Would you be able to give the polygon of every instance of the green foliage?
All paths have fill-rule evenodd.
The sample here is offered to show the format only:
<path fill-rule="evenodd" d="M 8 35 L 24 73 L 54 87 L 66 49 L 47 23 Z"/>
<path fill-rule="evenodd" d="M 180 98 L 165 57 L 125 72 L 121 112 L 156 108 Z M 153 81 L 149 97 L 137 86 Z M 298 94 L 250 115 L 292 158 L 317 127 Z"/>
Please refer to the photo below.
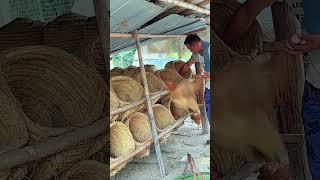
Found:
<path fill-rule="evenodd" d="M 113 56 L 112 55 L 112 59 L 114 67 L 126 68 L 127 67 L 133 64 L 134 56 L 136 51 L 137 50 L 133 48 L 127 51 L 123 52 L 122 52 Z"/>

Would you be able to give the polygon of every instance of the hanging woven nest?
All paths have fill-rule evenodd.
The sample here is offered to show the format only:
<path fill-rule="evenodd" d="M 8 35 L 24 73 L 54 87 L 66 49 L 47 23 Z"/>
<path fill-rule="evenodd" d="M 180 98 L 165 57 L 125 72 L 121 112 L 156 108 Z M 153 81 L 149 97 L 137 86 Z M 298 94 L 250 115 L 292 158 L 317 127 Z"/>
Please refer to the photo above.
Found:
<path fill-rule="evenodd" d="M 85 160 L 77 163 L 71 168 L 69 169 L 61 175 L 61 180 L 104 180 L 109 178 L 108 169 L 108 168 L 107 164 L 104 164 L 96 161 L 90 160 Z"/>
<path fill-rule="evenodd" d="M 39 45 L 27 46 L 15 48 L 2 52 L 0 58 L 4 64 L 2 68 L 12 93 L 21 104 L 25 114 L 30 118 L 26 121 L 31 141 L 42 141 L 51 136 L 57 136 L 62 134 L 75 128 L 82 127 L 92 123 L 102 116 L 106 93 L 106 85 L 99 74 L 94 70 L 82 63 L 74 56 L 60 49 L 56 48 Z"/>
<path fill-rule="evenodd" d="M 178 61 L 172 61 L 168 62 L 165 66 L 165 68 L 169 68 L 174 70 L 181 75 L 180 73 L 179 73 L 181 69 L 185 64 L 185 62 L 181 60 L 176 60 Z M 187 72 L 184 76 L 181 76 L 186 79 L 187 79 L 191 78 L 192 74 L 192 71 L 190 67 Z"/>
<path fill-rule="evenodd" d="M 82 42 L 84 25 L 87 18 L 87 17 L 78 14 L 72 13 L 68 13 L 57 17 L 46 25 L 43 32 L 43 44 L 46 45 L 55 47 L 60 48 L 79 57 L 80 55 L 80 48 L 79 44 Z"/>
<path fill-rule="evenodd" d="M 23 146 L 27 143 L 28 139 L 28 134 L 26 124 L 28 118 L 24 113 L 18 101 L 16 100 L 8 86 L 6 81 L 0 69 L 0 97 L 1 101 L 0 106 L 0 138 L 1 136 L 0 143 L 0 154 L 4 152 L 12 150 Z"/>
<path fill-rule="evenodd" d="M 28 18 L 17 18 L 10 22 L 6 25 L 0 28 L 0 51 L 20 46 L 31 45 L 35 45 L 42 44 L 42 34 L 44 26 L 44 23 L 38 21 L 34 21 Z"/>
<path fill-rule="evenodd" d="M 164 131 L 173 124 L 174 120 L 174 118 L 171 113 L 167 108 L 160 104 L 156 104 L 152 106 L 155 122 L 158 132 L 162 132 Z M 170 132 L 163 137 L 159 139 L 159 140 L 161 144 L 165 144 L 167 140 L 168 137 L 170 136 L 171 132 Z M 146 110 L 144 113 L 147 114 Z"/>
<path fill-rule="evenodd" d="M 128 126 L 121 122 L 115 122 L 111 124 L 110 133 L 110 153 L 111 157 L 116 157 L 114 158 L 128 154 L 130 152 L 135 150 L 135 142 Z"/>
<path fill-rule="evenodd" d="M 240 54 L 245 55 L 249 54 L 253 55 L 257 55 L 257 54 L 262 52 L 264 50 L 262 49 L 263 43 L 263 33 L 261 28 L 257 20 L 255 20 L 249 28 L 246 34 L 243 35 L 241 39 L 235 41 L 230 44 L 230 48 Z M 236 12 L 241 5 L 240 3 L 235 0 L 216 0 L 212 2 L 213 4 L 213 12 L 215 12 L 212 19 L 213 21 L 214 27 L 213 29 L 218 35 L 221 38 L 222 34 L 226 28 L 229 21 Z"/>
<path fill-rule="evenodd" d="M 135 142 L 135 144 L 136 148 L 141 146 L 145 141 L 152 137 L 151 132 L 151 128 L 150 123 L 148 118 L 149 117 L 144 114 L 139 112 L 137 112 L 132 115 L 126 120 L 126 124 L 129 128 Z M 146 157 L 150 155 L 150 147 L 145 150 L 139 153 L 134 157 L 138 158 L 142 158 Z"/>
<path fill-rule="evenodd" d="M 114 91 L 119 99 L 120 107 L 122 107 L 140 100 L 143 98 L 144 92 L 142 85 L 133 79 L 129 77 L 125 76 L 117 76 L 111 78 L 111 87 Z M 142 109 L 146 105 L 142 104 L 141 106 L 133 108 L 121 114 L 119 119 L 122 121 L 124 120 L 133 113 L 138 111 Z"/>
<path fill-rule="evenodd" d="M 112 88 L 111 86 L 110 89 L 110 111 L 117 109 L 120 105 L 119 100 L 117 96 L 117 95 Z M 120 116 L 117 114 L 115 115 L 110 116 L 110 123 L 116 120 L 118 120 L 116 119 Z"/>
<path fill-rule="evenodd" d="M 162 91 L 163 91 L 164 85 L 162 80 L 158 77 L 152 73 L 148 72 L 146 72 L 147 84 L 148 84 L 149 92 L 151 96 L 158 94 Z M 136 80 L 143 86 L 143 84 L 142 75 L 140 71 L 134 78 Z M 159 98 L 153 99 L 152 102 L 154 104 L 160 99 L 160 95 Z"/>

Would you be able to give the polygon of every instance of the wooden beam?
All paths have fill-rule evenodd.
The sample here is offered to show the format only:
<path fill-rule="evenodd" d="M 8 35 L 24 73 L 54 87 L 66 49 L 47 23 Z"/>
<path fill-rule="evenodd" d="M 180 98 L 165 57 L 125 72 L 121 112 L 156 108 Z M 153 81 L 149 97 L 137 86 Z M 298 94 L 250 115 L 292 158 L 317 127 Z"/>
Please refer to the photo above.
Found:
<path fill-rule="evenodd" d="M 106 0 L 93 0 L 95 12 L 97 23 L 98 31 L 100 39 L 101 44 L 102 42 L 102 47 L 104 51 L 104 63 L 105 71 L 102 75 L 105 80 L 109 79 L 108 78 L 107 75 L 109 70 L 106 65 L 106 63 L 109 58 L 110 51 L 108 46 L 109 42 L 108 34 L 110 33 L 109 27 L 109 19 L 111 19 L 107 17 L 107 5 Z"/>
<path fill-rule="evenodd" d="M 52 155 L 61 151 L 69 147 L 74 146 L 91 138 L 93 138 L 103 133 L 107 133 L 107 127 L 110 125 L 107 125 L 107 119 L 101 119 L 88 126 L 81 128 L 75 130 L 67 133 L 60 136 L 51 138 L 44 142 L 35 143 L 35 144 L 27 146 L 21 149 L 18 149 L 3 153 L 0 154 L 0 171 L 12 168 L 29 162 L 38 160 L 45 157 Z"/>
<path fill-rule="evenodd" d="M 202 3 L 197 4 L 197 6 L 203 8 L 209 4 L 210 4 L 210 0 L 206 0 L 204 1 L 200 2 Z M 185 10 L 185 11 L 181 13 L 181 15 L 186 16 L 188 16 L 194 13 L 194 11 L 192 10 Z"/>
<path fill-rule="evenodd" d="M 155 120 L 153 112 L 151 99 L 150 97 L 148 85 L 146 75 L 144 64 L 144 60 L 142 55 L 142 51 L 140 45 L 139 35 L 138 34 L 136 30 L 134 33 L 137 49 L 140 67 L 142 77 L 146 99 L 147 111 L 151 127 L 152 133 L 152 139 L 153 139 L 156 152 L 157 158 L 159 164 L 160 172 L 161 177 L 163 178 L 166 176 L 165 171 L 164 165 L 162 159 L 161 151 L 160 149 L 159 138 L 157 134 L 157 130 L 155 122 Z"/>
<path fill-rule="evenodd" d="M 184 9 L 186 8 L 179 7 L 181 6 L 177 6 L 175 7 L 174 7 L 160 14 L 156 17 L 156 20 L 159 20 L 172 14 L 178 14 L 186 10 Z M 188 3 L 192 3 L 194 1 L 192 0 L 188 0 L 184 2 Z"/>
<path fill-rule="evenodd" d="M 168 3 L 188 9 L 193 10 L 199 13 L 204 13 L 202 14 L 210 15 L 210 10 L 203 8 L 199 7 L 196 5 L 189 3 L 184 2 L 180 0 L 158 0 L 160 1 Z"/>
<path fill-rule="evenodd" d="M 263 42 L 263 51 L 266 52 L 278 52 L 282 51 L 283 52 L 285 48 L 286 44 L 287 41 L 285 40 L 281 40 L 283 41 L 266 42 Z"/>

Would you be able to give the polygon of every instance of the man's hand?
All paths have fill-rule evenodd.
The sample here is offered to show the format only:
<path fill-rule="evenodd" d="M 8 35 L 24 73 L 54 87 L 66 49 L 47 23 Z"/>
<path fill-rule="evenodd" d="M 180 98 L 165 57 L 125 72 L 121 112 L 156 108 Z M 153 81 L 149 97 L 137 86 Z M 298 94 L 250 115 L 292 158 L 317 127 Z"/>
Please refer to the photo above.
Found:
<path fill-rule="evenodd" d="M 297 55 L 305 53 L 310 52 L 313 50 L 320 49 L 320 35 L 313 35 L 298 33 L 296 33 L 288 40 L 285 51 L 290 54 L 293 55 Z"/>
<path fill-rule="evenodd" d="M 205 72 L 200 76 L 204 79 L 210 79 L 210 73 L 206 72 Z"/>
<path fill-rule="evenodd" d="M 194 64 L 194 61 L 192 60 L 187 61 L 184 65 L 184 67 L 183 65 L 179 72 L 180 75 L 183 76 L 187 73 L 192 64 Z"/>

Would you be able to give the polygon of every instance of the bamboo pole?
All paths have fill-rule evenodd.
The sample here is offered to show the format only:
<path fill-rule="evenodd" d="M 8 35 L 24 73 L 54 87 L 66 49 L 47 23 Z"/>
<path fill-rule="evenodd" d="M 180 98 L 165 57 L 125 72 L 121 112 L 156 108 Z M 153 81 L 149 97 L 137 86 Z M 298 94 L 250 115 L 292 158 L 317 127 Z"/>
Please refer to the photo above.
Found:
<path fill-rule="evenodd" d="M 138 147 L 138 148 L 128 154 L 124 156 L 119 157 L 113 160 L 110 165 L 110 170 L 112 170 L 116 168 L 122 164 L 128 161 L 132 158 L 137 154 L 144 150 L 150 146 L 152 142 L 152 138 L 150 138 L 145 142 L 144 142 L 142 146 Z M 175 122 L 172 126 L 169 127 L 158 135 L 158 138 L 161 138 L 166 135 L 179 125 L 183 121 L 188 117 L 190 117 L 190 114 L 188 114 L 184 116 L 176 121 Z"/>
<path fill-rule="evenodd" d="M 146 102 L 146 99 L 142 99 L 138 101 L 125 106 L 120 108 L 118 108 L 110 112 L 110 115 L 113 115 L 124 112 L 128 110 L 138 106 Z M 152 96 L 151 95 L 151 100 L 153 100 L 157 98 L 168 94 L 168 91 L 164 90 L 166 91 L 163 91 L 159 93 Z"/>
<path fill-rule="evenodd" d="M 152 130 L 152 136 L 154 143 L 155 148 L 160 169 L 160 174 L 162 178 L 166 176 L 165 171 L 165 170 L 162 159 L 161 153 L 158 136 L 153 112 L 151 100 L 149 92 L 148 86 L 145 69 L 144 65 L 144 61 L 141 50 L 139 36 L 137 33 L 137 31 L 135 31 L 134 34 L 135 37 L 140 66 L 142 78 L 144 86 L 145 93 L 147 105 L 147 110 L 150 123 Z"/>
<path fill-rule="evenodd" d="M 180 0 L 158 0 L 160 1 L 172 4 L 178 6 L 188 9 L 193 10 L 197 12 L 202 13 L 208 15 L 210 15 L 210 10 L 199 7 L 193 4 L 184 2 Z"/>
<path fill-rule="evenodd" d="M 104 64 L 105 70 L 102 75 L 105 80 L 107 80 L 107 75 L 109 70 L 106 64 L 107 60 L 108 58 L 109 60 L 109 54 L 110 54 L 108 46 L 109 41 L 107 33 L 108 35 L 110 32 L 109 27 L 106 27 L 110 25 L 109 20 L 111 18 L 107 18 L 107 5 L 106 0 L 93 0 L 96 18 L 98 30 L 99 35 L 101 44 L 103 49 L 104 55 Z"/>
<path fill-rule="evenodd" d="M 158 34 L 160 35 L 154 34 L 139 34 L 139 37 L 142 38 L 184 38 L 188 35 L 162 35 Z M 113 38 L 135 38 L 133 34 L 129 33 L 110 33 L 110 37 Z"/>
<path fill-rule="evenodd" d="M 14 150 L 0 154 L 0 171 L 8 169 L 33 161 L 52 155 L 61 151 L 69 147 L 71 147 L 91 138 L 98 136 L 99 134 L 106 133 L 109 126 L 107 123 L 107 119 L 100 119 L 93 124 L 67 133 L 60 136 L 51 138 L 44 142 L 40 142 L 23 148 Z"/>

